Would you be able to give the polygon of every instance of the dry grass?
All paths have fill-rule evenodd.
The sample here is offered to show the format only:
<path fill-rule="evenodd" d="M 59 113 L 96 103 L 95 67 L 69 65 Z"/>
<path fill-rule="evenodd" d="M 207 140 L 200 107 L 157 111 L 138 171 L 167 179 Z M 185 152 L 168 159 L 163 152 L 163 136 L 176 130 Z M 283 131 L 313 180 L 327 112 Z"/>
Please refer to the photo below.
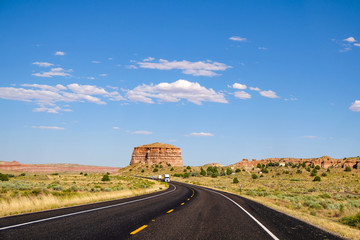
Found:
<path fill-rule="evenodd" d="M 116 176 L 110 175 L 111 181 L 101 181 L 103 175 L 97 174 L 91 174 L 87 176 L 70 174 L 62 174 L 60 175 L 35 175 L 17 176 L 13 177 L 8 181 L 0 181 L 0 216 L 7 216 L 11 215 L 64 207 L 97 202 L 134 196 L 162 190 L 167 187 L 157 181 L 153 181 L 132 177 Z"/>

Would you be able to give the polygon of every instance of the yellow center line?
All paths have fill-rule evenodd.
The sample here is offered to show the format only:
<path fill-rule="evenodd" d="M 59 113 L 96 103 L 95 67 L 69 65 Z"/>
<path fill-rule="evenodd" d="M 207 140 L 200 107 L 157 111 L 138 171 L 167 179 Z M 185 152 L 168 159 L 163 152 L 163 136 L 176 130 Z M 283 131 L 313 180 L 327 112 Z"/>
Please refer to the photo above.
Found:
<path fill-rule="evenodd" d="M 184 201 L 183 203 L 180 204 L 183 205 L 184 205 Z"/>
<path fill-rule="evenodd" d="M 191 198 L 186 199 L 189 201 L 190 199 Z"/>
<path fill-rule="evenodd" d="M 130 233 L 130 235 L 133 235 L 139 232 L 149 226 L 147 225 L 143 225 L 143 226 Z"/>
<path fill-rule="evenodd" d="M 171 213 L 174 209 L 170 209 L 172 210 L 167 211 L 167 213 Z"/>

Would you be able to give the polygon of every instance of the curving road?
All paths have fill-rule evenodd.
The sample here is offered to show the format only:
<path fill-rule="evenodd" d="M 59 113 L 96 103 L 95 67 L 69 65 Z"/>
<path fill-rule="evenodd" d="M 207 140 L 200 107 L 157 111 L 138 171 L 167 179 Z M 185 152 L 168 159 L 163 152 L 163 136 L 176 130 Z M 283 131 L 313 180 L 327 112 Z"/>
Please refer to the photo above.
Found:
<path fill-rule="evenodd" d="M 0 239 L 158 239 L 289 239 L 341 239 L 341 238 L 301 221 L 239 196 L 192 185 L 177 183 L 172 183 L 166 191 L 124 199 L 60 209 L 8 217 L 0 218 Z"/>

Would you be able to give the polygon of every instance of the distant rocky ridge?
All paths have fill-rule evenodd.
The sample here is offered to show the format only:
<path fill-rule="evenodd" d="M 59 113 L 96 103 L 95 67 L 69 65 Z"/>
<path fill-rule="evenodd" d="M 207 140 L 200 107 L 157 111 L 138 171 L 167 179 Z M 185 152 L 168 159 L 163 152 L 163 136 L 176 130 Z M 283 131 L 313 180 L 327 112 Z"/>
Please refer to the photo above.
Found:
<path fill-rule="evenodd" d="M 0 170 L 15 171 L 22 172 L 45 173 L 66 173 L 64 172 L 73 173 L 78 173 L 82 172 L 93 173 L 104 173 L 108 172 L 112 173 L 117 172 L 120 168 L 113 167 L 91 166 L 75 164 L 23 164 L 16 161 L 9 162 L 5 161 L 0 161 Z"/>
<path fill-rule="evenodd" d="M 305 163 L 306 166 L 313 164 L 318 165 L 322 168 L 336 167 L 337 168 L 344 168 L 349 167 L 353 169 L 360 169 L 360 157 L 353 157 L 341 159 L 334 159 L 328 156 L 323 156 L 318 158 L 270 158 L 259 160 L 253 159 L 250 162 L 248 159 L 244 159 L 241 161 L 232 165 L 238 167 L 256 167 L 259 163 L 265 165 L 271 163 L 277 163 L 281 166 L 289 165 L 294 164 L 301 164 Z"/>
<path fill-rule="evenodd" d="M 183 162 L 181 154 L 181 149 L 172 145 L 157 142 L 151 144 L 143 145 L 134 148 L 131 160 L 130 165 L 139 164 L 158 164 L 160 163 L 169 164 L 172 166 L 183 166 Z"/>

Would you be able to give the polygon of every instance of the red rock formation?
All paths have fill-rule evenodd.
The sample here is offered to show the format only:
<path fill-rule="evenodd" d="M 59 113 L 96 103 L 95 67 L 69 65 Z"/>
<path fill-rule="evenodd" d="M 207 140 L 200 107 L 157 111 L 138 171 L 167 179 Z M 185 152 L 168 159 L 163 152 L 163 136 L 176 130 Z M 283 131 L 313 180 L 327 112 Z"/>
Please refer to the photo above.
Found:
<path fill-rule="evenodd" d="M 171 166 L 183 166 L 183 163 L 180 148 L 174 146 L 169 144 L 156 143 L 144 145 L 137 147 L 135 147 L 133 152 L 130 164 L 131 165 L 139 163 L 144 164 L 157 164 L 161 162 L 165 164 L 171 164 Z"/>

